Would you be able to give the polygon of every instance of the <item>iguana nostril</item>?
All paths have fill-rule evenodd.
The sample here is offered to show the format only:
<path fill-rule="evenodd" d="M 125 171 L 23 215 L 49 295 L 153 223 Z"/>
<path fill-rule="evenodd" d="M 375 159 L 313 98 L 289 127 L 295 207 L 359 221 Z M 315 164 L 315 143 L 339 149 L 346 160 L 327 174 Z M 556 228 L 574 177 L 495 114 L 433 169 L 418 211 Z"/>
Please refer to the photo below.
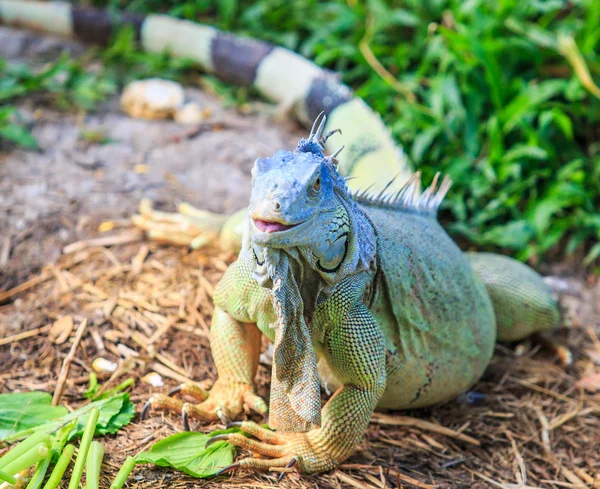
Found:
<path fill-rule="evenodd" d="M 279 210 L 281 207 L 280 203 L 276 201 L 274 203 L 274 208 L 277 210 Z"/>

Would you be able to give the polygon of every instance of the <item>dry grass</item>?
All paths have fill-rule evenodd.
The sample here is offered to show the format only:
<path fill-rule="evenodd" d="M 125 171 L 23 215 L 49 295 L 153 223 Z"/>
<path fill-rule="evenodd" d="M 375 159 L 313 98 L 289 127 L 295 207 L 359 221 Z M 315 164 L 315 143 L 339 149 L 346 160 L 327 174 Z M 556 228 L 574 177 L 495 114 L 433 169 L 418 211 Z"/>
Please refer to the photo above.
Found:
<path fill-rule="evenodd" d="M 213 249 L 192 252 L 145 243 L 129 231 L 118 246 L 106 247 L 112 241 L 89 241 L 71 248 L 71 252 L 15 290 L 0 292 L 0 386 L 1 392 L 32 390 L 55 391 L 59 370 L 72 347 L 79 324 L 88 321 L 79 350 L 71 359 L 61 401 L 73 407 L 81 404 L 93 360 L 101 356 L 122 366 L 110 379 L 111 386 L 131 375 L 137 379 L 131 395 L 138 409 L 152 392 L 164 391 L 188 378 L 214 380 L 215 372 L 208 346 L 208 327 L 212 311 L 211 298 L 214 286 L 233 257 Z M 518 357 L 513 350 L 500 346 L 484 378 L 476 386 L 477 392 L 488 396 L 477 403 L 455 402 L 435 408 L 400 414 L 389 413 L 376 415 L 357 453 L 338 471 L 321 476 L 300 478 L 295 472 L 286 476 L 281 487 L 338 487 L 377 488 L 392 487 L 453 488 L 600 487 L 600 385 L 595 385 L 594 376 L 600 372 L 600 342 L 598 338 L 598 316 L 584 317 L 580 313 L 566 339 L 574 354 L 575 365 L 564 371 L 550 355 L 526 344 Z M 163 437 L 182 429 L 180 419 L 155 413 L 150 419 L 142 422 L 138 417 L 116 436 L 105 438 L 107 457 L 102 483 L 106 487 L 127 455 L 133 455 Z M 216 480 L 195 480 L 174 471 L 139 466 L 128 482 L 134 487 L 169 486 L 271 487 L 276 484 L 276 475 L 235 473 Z M 144 382 L 143 376 L 152 371 L 160 373 L 166 386 L 157 389 Z M 261 366 L 259 374 L 259 394 L 268 396 L 268 368 Z M 215 430 L 215 426 L 196 426 L 202 430 Z"/>

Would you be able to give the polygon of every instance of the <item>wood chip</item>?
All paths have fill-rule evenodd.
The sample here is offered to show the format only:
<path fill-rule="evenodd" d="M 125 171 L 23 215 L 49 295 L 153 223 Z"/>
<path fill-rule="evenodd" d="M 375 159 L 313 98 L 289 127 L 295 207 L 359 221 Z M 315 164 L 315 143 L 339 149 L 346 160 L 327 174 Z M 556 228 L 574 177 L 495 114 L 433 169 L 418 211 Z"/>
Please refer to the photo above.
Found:
<path fill-rule="evenodd" d="M 600 373 L 595 373 L 590 375 L 585 376 L 578 380 L 575 384 L 576 387 L 584 389 L 589 392 L 593 393 L 599 391 L 600 391 Z"/>
<path fill-rule="evenodd" d="M 62 250 L 63 254 L 68 254 L 95 247 L 104 247 L 120 245 L 138 242 L 143 239 L 143 232 L 135 230 L 118 235 L 84 240 L 72 243 L 66 246 Z"/>
<path fill-rule="evenodd" d="M 74 322 L 72 316 L 63 316 L 56 320 L 53 324 L 51 328 L 48 336 L 51 341 L 58 345 L 63 344 L 70 336 L 74 328 Z"/>
<path fill-rule="evenodd" d="M 50 330 L 51 326 L 49 325 L 43 327 L 32 329 L 34 330 L 27 331 L 1 339 L 0 340 L 0 346 L 6 345 L 11 343 L 20 341 L 40 334 Z"/>
<path fill-rule="evenodd" d="M 75 354 L 80 343 L 87 326 L 87 319 L 84 319 L 80 324 L 77 330 L 71 349 L 69 353 L 63 362 L 57 382 L 52 401 L 52 405 L 56 406 L 60 403 L 67 379 L 71 363 L 75 357 Z"/>
<path fill-rule="evenodd" d="M 180 374 L 174 371 L 158 362 L 153 362 L 147 366 L 164 377 L 167 377 L 175 380 L 181 383 L 195 383 L 192 379 L 186 376 Z"/>
<path fill-rule="evenodd" d="M 431 422 L 420 419 L 407 416 L 397 416 L 374 412 L 370 422 L 384 425 L 401 426 L 414 427 L 444 435 L 450 437 L 455 438 L 464 442 L 479 446 L 480 442 L 476 439 L 472 437 L 446 427 L 440 426 Z"/>
<path fill-rule="evenodd" d="M 339 480 L 344 483 L 352 486 L 358 489 L 376 489 L 376 487 L 358 480 L 355 478 L 338 470 L 334 472 L 334 473 Z"/>
<path fill-rule="evenodd" d="M 4 268 L 8 262 L 10 256 L 11 248 L 11 236 L 5 236 L 0 247 L 0 271 Z"/>
<path fill-rule="evenodd" d="M 4 292 L 0 292 L 0 303 L 1 303 L 12 297 L 25 291 L 47 281 L 54 276 L 50 270 L 44 270 L 41 274 L 9 290 Z"/>

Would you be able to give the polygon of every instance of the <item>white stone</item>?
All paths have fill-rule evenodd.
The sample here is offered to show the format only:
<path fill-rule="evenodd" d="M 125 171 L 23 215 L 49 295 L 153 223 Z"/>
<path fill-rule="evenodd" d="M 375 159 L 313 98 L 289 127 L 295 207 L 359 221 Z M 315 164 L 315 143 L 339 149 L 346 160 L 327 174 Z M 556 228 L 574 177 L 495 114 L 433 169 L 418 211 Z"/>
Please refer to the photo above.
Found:
<path fill-rule="evenodd" d="M 200 105 L 194 102 L 189 102 L 176 109 L 174 116 L 175 121 L 181 124 L 186 124 L 191 125 L 200 123 L 206 119 L 205 113 L 204 112 Z"/>
<path fill-rule="evenodd" d="M 163 379 L 162 379 L 161 375 L 156 372 L 151 372 L 143 377 L 142 376 L 142 381 L 154 387 L 163 387 L 164 385 Z"/>
<path fill-rule="evenodd" d="M 95 372 L 102 374 L 107 374 L 115 372 L 117 368 L 117 364 L 106 359 L 100 357 L 93 360 L 92 366 Z"/>
<path fill-rule="evenodd" d="M 183 105 L 185 97 L 183 87 L 179 84 L 175 82 L 156 78 L 140 80 L 129 83 L 125 88 L 121 97 L 121 107 L 125 113 L 135 118 L 152 119 L 162 119 L 171 117 L 177 109 Z"/>

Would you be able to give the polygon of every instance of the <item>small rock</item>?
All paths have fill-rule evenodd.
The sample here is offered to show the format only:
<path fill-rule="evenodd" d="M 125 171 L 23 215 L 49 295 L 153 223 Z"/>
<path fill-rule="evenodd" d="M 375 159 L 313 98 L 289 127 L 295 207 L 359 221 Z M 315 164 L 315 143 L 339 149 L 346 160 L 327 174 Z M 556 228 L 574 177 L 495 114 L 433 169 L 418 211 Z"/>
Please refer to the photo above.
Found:
<path fill-rule="evenodd" d="M 110 374 L 116 371 L 118 365 L 115 363 L 108 360 L 104 358 L 99 357 L 94 360 L 92 364 L 94 371 L 100 374 Z"/>
<path fill-rule="evenodd" d="M 177 109 L 174 114 L 174 118 L 177 123 L 191 125 L 200 123 L 206 119 L 206 115 L 204 111 L 200 106 L 200 105 L 194 102 L 188 102 L 182 106 Z"/>
<path fill-rule="evenodd" d="M 184 91 L 181 85 L 175 82 L 165 80 L 156 78 L 141 80 L 132 82 L 126 86 L 121 97 L 121 106 L 124 112 L 135 118 L 152 119 L 163 119 L 171 117 L 177 109 L 183 105 L 184 101 Z"/>
<path fill-rule="evenodd" d="M 154 387 L 163 387 L 164 383 L 162 377 L 156 372 L 152 372 L 142 377 L 142 381 Z"/>

